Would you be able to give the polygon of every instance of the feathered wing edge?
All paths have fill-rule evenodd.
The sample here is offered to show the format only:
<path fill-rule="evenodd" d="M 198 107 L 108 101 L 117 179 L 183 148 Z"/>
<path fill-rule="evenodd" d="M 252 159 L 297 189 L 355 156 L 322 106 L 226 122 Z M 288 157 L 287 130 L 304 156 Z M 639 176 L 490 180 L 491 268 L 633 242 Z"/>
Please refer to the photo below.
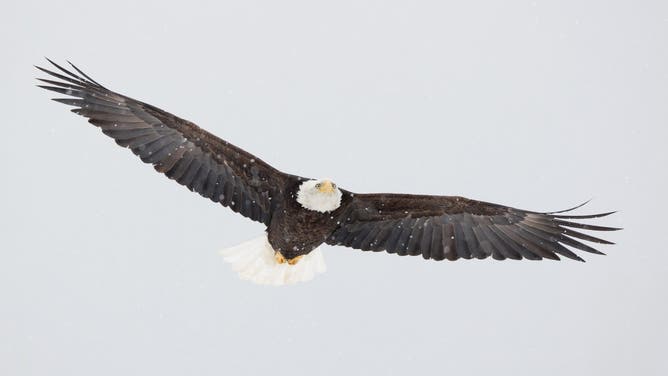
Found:
<path fill-rule="evenodd" d="M 524 240 L 532 241 L 535 245 L 538 238 L 539 246 L 545 244 L 554 252 L 572 259 L 584 262 L 584 260 L 560 244 L 563 244 L 578 250 L 596 254 L 604 255 L 606 254 L 577 240 L 578 239 L 598 244 L 611 245 L 616 243 L 604 239 L 586 234 L 573 229 L 595 231 L 619 231 L 623 228 L 593 225 L 572 221 L 577 220 L 603 218 L 615 213 L 616 211 L 585 215 L 563 215 L 586 205 L 589 200 L 572 208 L 553 212 L 537 213 L 527 212 L 523 220 L 519 221 L 518 225 L 522 228 L 521 235 Z"/>

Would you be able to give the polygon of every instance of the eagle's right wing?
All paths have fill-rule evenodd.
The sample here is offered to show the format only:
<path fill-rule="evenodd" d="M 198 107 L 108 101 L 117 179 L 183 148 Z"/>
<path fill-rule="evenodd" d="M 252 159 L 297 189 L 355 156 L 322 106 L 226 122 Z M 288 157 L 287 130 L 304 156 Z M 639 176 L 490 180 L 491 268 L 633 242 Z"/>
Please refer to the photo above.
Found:
<path fill-rule="evenodd" d="M 36 67 L 59 80 L 39 79 L 47 84 L 40 87 L 75 98 L 54 98 L 59 102 L 77 107 L 71 111 L 88 118 L 89 122 L 100 128 L 104 134 L 112 138 L 121 146 L 129 148 L 146 163 L 152 164 L 156 170 L 190 189 L 253 220 L 269 224 L 276 205 L 282 200 L 288 175 L 281 172 L 247 152 L 215 136 L 191 122 L 182 119 L 153 106 L 114 92 L 107 89 L 93 80 L 73 65 L 76 74 L 50 61 L 61 73 Z"/>

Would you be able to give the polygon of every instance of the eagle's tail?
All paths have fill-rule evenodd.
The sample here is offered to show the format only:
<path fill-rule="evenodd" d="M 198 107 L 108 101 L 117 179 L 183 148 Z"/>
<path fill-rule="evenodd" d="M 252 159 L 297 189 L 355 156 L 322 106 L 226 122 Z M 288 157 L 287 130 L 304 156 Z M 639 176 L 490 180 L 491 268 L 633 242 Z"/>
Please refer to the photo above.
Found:
<path fill-rule="evenodd" d="M 262 236 L 233 247 L 221 251 L 225 261 L 231 263 L 233 268 L 239 275 L 241 279 L 248 280 L 260 284 L 280 286 L 281 285 L 292 284 L 313 279 L 315 275 L 326 271 L 324 259 L 320 249 L 316 249 L 301 258 L 296 264 L 278 263 L 275 259 L 275 252 L 269 243 L 266 234 Z"/>

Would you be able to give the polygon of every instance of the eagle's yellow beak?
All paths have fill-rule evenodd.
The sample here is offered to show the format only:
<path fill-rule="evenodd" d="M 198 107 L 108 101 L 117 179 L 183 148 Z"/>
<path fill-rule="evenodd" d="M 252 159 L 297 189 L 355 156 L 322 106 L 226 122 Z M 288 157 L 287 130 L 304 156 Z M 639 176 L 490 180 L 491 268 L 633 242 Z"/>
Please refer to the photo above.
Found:
<path fill-rule="evenodd" d="M 328 180 L 324 180 L 320 182 L 320 185 L 318 189 L 321 193 L 333 193 L 335 190 L 335 188 L 332 182 Z"/>

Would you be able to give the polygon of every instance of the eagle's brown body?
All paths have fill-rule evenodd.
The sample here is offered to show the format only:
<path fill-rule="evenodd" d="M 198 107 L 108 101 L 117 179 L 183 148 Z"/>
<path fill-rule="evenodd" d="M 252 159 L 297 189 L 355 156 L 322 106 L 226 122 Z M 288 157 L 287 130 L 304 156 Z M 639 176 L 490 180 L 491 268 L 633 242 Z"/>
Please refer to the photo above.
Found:
<path fill-rule="evenodd" d="M 279 252 L 288 260 L 307 254 L 327 240 L 338 226 L 339 218 L 344 209 L 340 208 L 333 212 L 325 214 L 305 209 L 294 199 L 283 200 L 282 205 L 274 211 L 272 218 L 267 230 L 269 242 L 275 250 Z M 292 178 L 286 188 L 287 197 L 295 198 L 302 180 L 298 178 Z M 342 208 L 350 200 L 349 195 L 343 203 Z"/>

